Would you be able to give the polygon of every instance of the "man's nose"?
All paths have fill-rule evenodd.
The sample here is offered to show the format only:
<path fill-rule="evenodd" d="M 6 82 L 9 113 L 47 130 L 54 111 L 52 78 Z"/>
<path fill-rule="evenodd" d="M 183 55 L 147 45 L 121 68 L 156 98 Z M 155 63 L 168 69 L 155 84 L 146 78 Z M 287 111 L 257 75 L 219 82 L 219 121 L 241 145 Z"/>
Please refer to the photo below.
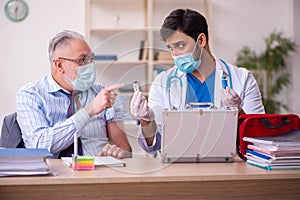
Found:
<path fill-rule="evenodd" d="M 180 55 L 178 51 L 176 50 L 172 50 L 171 52 L 172 56 L 179 56 Z"/>

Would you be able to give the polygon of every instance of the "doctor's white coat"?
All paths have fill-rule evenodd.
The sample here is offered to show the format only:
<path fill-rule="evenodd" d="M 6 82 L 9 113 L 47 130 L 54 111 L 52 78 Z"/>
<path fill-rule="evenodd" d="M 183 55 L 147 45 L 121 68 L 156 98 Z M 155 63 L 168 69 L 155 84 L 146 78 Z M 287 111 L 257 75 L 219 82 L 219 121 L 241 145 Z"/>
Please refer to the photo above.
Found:
<path fill-rule="evenodd" d="M 170 88 L 167 88 L 168 77 L 175 75 L 176 66 L 172 67 L 172 68 L 157 75 L 152 84 L 150 89 L 148 101 L 148 105 L 154 112 L 157 125 L 156 135 L 152 146 L 147 145 L 143 136 L 140 128 L 138 133 L 139 137 L 139 143 L 144 150 L 148 152 L 154 152 L 160 149 L 161 137 L 161 130 L 163 119 L 162 112 L 164 109 L 168 109 L 172 106 L 180 109 L 185 107 L 187 80 L 186 74 L 178 70 L 176 75 L 182 79 L 182 87 L 180 87 L 179 80 L 175 78 L 171 80 Z M 241 107 L 246 114 L 259 113 L 265 113 L 258 85 L 252 73 L 246 69 L 237 67 L 230 64 L 227 64 L 231 73 L 232 83 L 232 89 L 239 95 L 242 100 Z M 226 66 L 220 60 L 216 58 L 215 86 L 214 91 L 214 106 L 219 107 L 223 106 L 222 99 L 222 77 L 225 76 L 229 78 Z"/>

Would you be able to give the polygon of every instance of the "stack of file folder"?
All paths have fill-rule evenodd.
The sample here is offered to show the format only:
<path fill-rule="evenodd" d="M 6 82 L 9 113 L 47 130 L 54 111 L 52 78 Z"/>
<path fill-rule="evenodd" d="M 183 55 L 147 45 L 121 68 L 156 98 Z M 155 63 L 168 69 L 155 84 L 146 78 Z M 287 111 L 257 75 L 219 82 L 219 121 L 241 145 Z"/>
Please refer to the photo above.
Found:
<path fill-rule="evenodd" d="M 300 169 L 300 131 L 298 130 L 292 132 L 280 134 L 279 135 L 264 137 L 244 137 L 243 140 L 252 143 L 247 146 L 245 157 L 247 158 L 247 163 L 256 166 L 266 169 L 270 170 L 275 169 Z"/>
<path fill-rule="evenodd" d="M 46 161 L 46 157 L 54 156 L 46 149 L 40 149 L 32 148 L 34 149 L 18 148 L 0 148 L 0 176 L 14 176 L 37 175 L 47 175 L 51 174 L 49 167 Z"/>

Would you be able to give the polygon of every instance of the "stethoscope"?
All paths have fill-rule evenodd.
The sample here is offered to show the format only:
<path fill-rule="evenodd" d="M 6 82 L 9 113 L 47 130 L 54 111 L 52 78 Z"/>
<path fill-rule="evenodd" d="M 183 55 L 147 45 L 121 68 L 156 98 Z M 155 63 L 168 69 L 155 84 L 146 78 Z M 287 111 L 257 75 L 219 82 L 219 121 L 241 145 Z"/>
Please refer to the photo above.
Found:
<path fill-rule="evenodd" d="M 182 97 L 183 83 L 181 77 L 177 76 L 178 68 L 176 68 L 175 71 L 174 75 L 168 77 L 167 82 L 168 95 L 169 103 L 169 108 L 172 110 L 176 110 L 179 108 L 175 108 L 177 107 L 171 105 L 171 94 L 170 96 L 171 90 L 171 85 L 172 79 L 178 80 L 179 82 L 180 89 L 181 95 L 179 96 L 181 96 L 179 105 L 181 106 L 182 102 Z M 229 87 L 232 88 L 232 78 L 230 70 L 228 65 L 224 60 L 220 59 L 220 60 L 225 66 L 228 74 L 229 82 Z M 225 90 L 227 86 L 228 88 L 228 83 L 227 76 L 223 75 L 222 78 L 222 86 Z"/>
<path fill-rule="evenodd" d="M 180 91 L 180 101 L 179 105 L 183 104 L 182 103 L 182 94 L 183 84 L 182 80 L 178 75 L 177 77 L 178 68 L 176 67 L 174 75 L 173 75 L 169 77 L 168 76 L 167 83 L 168 94 L 169 102 L 169 107 L 171 110 L 175 110 L 179 109 L 177 108 L 176 107 L 171 105 L 171 94 L 170 96 L 171 90 L 171 85 L 172 79 L 177 79 L 179 81 Z"/>
<path fill-rule="evenodd" d="M 228 65 L 224 60 L 220 59 L 220 60 L 225 66 L 228 74 L 229 80 L 229 82 L 230 86 L 228 87 L 232 88 L 232 78 L 230 70 Z M 227 77 L 223 75 L 222 78 L 222 85 L 225 90 L 228 84 L 227 83 Z"/>

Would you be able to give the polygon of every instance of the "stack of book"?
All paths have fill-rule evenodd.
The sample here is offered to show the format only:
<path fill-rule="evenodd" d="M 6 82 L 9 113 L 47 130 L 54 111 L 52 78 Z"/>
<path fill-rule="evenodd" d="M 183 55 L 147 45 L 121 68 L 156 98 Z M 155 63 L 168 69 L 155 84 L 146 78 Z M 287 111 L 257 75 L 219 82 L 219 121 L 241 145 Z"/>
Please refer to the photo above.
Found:
<path fill-rule="evenodd" d="M 146 40 L 142 40 L 140 43 L 139 56 L 139 60 L 145 61 L 148 60 L 148 49 L 149 51 L 148 46 L 148 41 Z"/>
<path fill-rule="evenodd" d="M 0 148 L 0 176 L 15 176 L 22 175 L 20 176 L 29 175 L 46 175 L 51 174 L 49 167 L 46 161 L 46 158 L 53 155 L 46 149 L 36 149 L 16 148 Z"/>
<path fill-rule="evenodd" d="M 94 59 L 97 60 L 117 60 L 118 59 L 117 55 L 106 55 L 102 54 L 104 55 L 100 54 L 102 55 L 94 55 Z"/>
<path fill-rule="evenodd" d="M 247 158 L 247 163 L 256 166 L 266 169 L 270 170 L 275 169 L 300 169 L 300 130 L 288 133 L 285 133 L 273 136 L 263 137 L 244 137 L 243 140 L 250 143 L 247 147 L 246 153 L 245 157 Z"/>

